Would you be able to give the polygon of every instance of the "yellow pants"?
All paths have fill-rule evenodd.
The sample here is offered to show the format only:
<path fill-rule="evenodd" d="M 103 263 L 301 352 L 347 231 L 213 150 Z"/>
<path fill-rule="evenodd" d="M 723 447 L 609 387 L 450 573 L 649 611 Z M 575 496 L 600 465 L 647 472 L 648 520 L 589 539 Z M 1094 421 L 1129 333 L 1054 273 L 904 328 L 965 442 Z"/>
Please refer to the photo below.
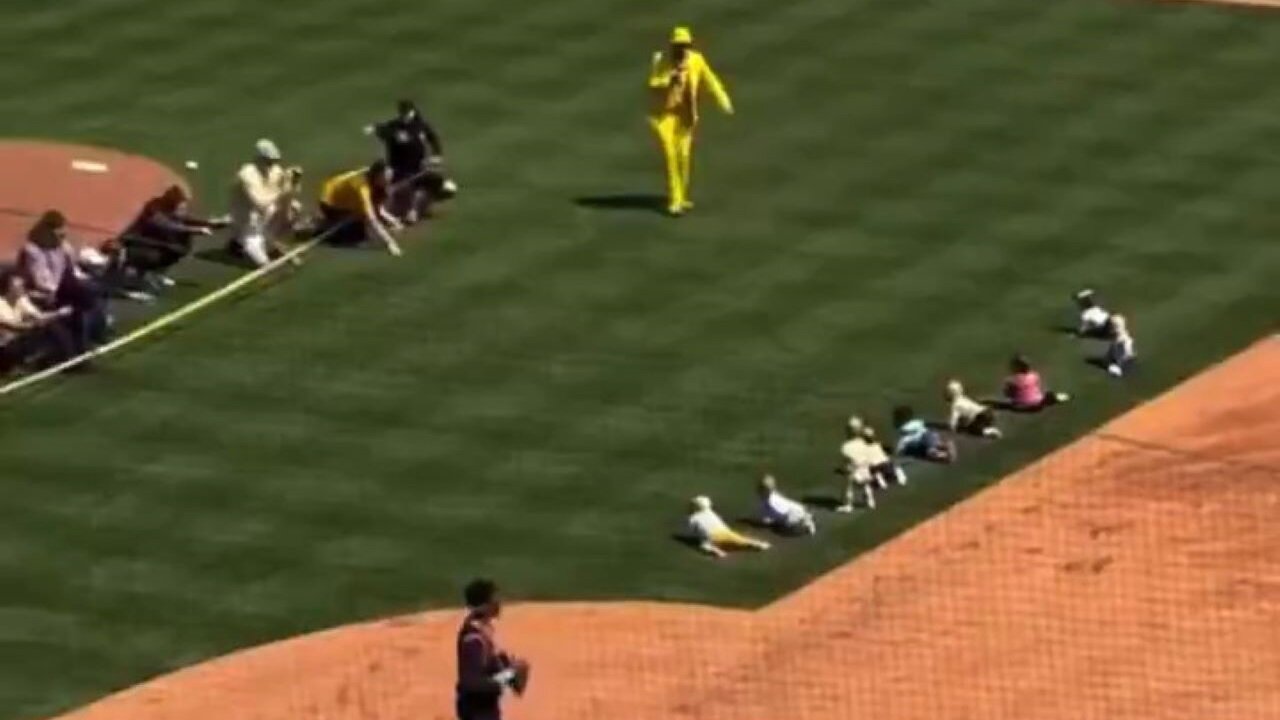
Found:
<path fill-rule="evenodd" d="M 677 114 L 669 113 L 662 115 L 649 117 L 650 124 L 658 138 L 664 159 L 667 176 L 669 210 L 676 213 L 681 212 L 690 205 L 689 190 L 691 174 L 691 158 L 695 126 Z"/>
<path fill-rule="evenodd" d="M 749 549 L 758 548 L 762 545 L 761 541 L 749 537 L 732 530 L 724 530 L 710 534 L 709 541 L 716 546 L 724 550 L 741 549 Z"/>

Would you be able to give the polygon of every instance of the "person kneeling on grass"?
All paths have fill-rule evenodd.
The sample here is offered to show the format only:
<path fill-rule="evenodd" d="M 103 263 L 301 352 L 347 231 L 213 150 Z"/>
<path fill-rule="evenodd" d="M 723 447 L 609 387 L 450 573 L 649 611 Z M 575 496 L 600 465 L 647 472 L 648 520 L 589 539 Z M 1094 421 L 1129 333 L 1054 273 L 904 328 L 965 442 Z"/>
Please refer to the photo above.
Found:
<path fill-rule="evenodd" d="M 907 479 L 905 471 L 892 461 L 884 447 L 878 441 L 874 429 L 868 426 L 858 416 L 850 417 L 846 428 L 847 440 L 840 448 L 844 462 L 837 472 L 846 479 L 842 504 L 835 508 L 836 512 L 849 513 L 853 511 L 856 496 L 861 490 L 866 508 L 872 509 L 876 508 L 875 488 L 885 489 L 892 483 L 905 486 Z"/>
<path fill-rule="evenodd" d="M 414 103 L 408 99 L 398 101 L 396 115 L 388 121 L 364 127 L 365 134 L 374 136 L 383 143 L 387 162 L 392 170 L 393 189 L 387 203 L 391 211 L 407 224 L 413 225 L 422 217 L 430 216 L 432 203 L 450 199 L 457 194 L 457 184 L 444 175 L 443 145 L 440 136 Z"/>
<path fill-rule="evenodd" d="M 997 426 L 995 413 L 991 408 L 974 400 L 966 395 L 963 385 L 957 380 L 953 379 L 946 384 L 945 397 L 950 405 L 949 427 L 954 432 L 963 432 L 987 438 L 996 439 L 1002 437 L 1002 433 Z"/>
<path fill-rule="evenodd" d="M 400 256 L 402 252 L 391 231 L 401 229 L 402 225 L 385 207 L 391 180 L 391 172 L 385 161 L 378 160 L 366 168 L 349 171 L 330 178 L 323 184 L 319 202 L 321 218 L 317 233 L 331 243 L 338 245 L 360 245 L 372 235 L 381 241 L 392 255 Z"/>
<path fill-rule="evenodd" d="M 229 219 L 196 217 L 189 213 L 190 196 L 182 186 L 172 185 L 162 194 L 147 201 L 137 216 L 120 237 L 120 245 L 123 250 L 119 261 L 126 273 L 132 274 L 144 293 L 153 293 L 162 288 L 172 287 L 175 282 L 164 273 L 192 252 L 195 237 L 212 235 L 214 230 L 229 225 Z"/>
<path fill-rule="evenodd" d="M 911 407 L 903 405 L 893 409 L 893 421 L 898 433 L 898 440 L 894 454 L 903 457 L 913 457 L 939 463 L 953 463 L 957 458 L 957 449 L 954 443 L 929 427 L 926 422 L 917 416 Z"/>
<path fill-rule="evenodd" d="M 696 543 L 699 550 L 714 557 L 721 558 L 727 555 L 727 551 L 735 549 L 769 550 L 770 543 L 750 537 L 732 530 L 714 510 L 710 499 L 705 496 L 696 496 L 691 501 L 691 513 L 687 519 L 687 528 L 692 540 Z"/>
<path fill-rule="evenodd" d="M 1066 393 L 1045 390 L 1039 373 L 1033 369 L 1028 359 L 1023 355 L 1017 354 L 1010 361 L 1011 375 L 1006 378 L 1004 385 L 1004 393 L 1011 409 L 1024 412 L 1037 412 L 1047 407 L 1070 401 L 1070 396 Z"/>
<path fill-rule="evenodd" d="M 785 496 L 778 490 L 776 479 L 771 475 L 765 475 L 758 483 L 757 492 L 761 505 L 761 522 L 784 534 L 800 535 L 798 534 L 812 535 L 816 533 L 816 524 L 812 515 L 803 504 Z"/>
<path fill-rule="evenodd" d="M 1106 353 L 1103 359 L 1108 373 L 1116 377 L 1122 377 L 1136 359 L 1134 341 L 1128 330 L 1126 317 L 1119 315 L 1113 315 L 1111 323 L 1111 336 Z"/>
<path fill-rule="evenodd" d="M 232 257 L 245 258 L 258 267 L 266 266 L 288 250 L 281 240 L 293 236 L 290 225 L 285 219 L 301 210 L 298 195 L 301 185 L 302 168 L 295 166 L 287 168 L 283 166 L 281 151 L 272 140 L 264 138 L 255 142 L 254 159 L 240 167 L 232 184 L 231 205 L 231 235 L 226 249 Z M 300 257 L 294 256 L 294 265 L 301 263 Z"/>

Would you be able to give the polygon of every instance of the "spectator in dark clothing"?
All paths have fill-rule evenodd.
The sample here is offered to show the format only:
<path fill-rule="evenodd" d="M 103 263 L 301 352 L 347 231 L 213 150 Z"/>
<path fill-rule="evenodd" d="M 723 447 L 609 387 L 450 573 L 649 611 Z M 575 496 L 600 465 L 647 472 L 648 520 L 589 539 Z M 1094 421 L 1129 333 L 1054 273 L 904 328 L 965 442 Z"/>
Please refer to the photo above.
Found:
<path fill-rule="evenodd" d="M 32 300 L 27 292 L 26 283 L 21 273 L 6 273 L 0 284 L 0 373 L 6 372 L 34 355 L 39 366 L 52 365 L 70 358 L 75 354 L 76 348 L 68 323 L 73 311 L 71 307 L 64 306 L 52 311 L 41 310 Z"/>
<path fill-rule="evenodd" d="M 193 216 L 189 211 L 189 195 L 181 186 L 173 185 L 162 194 L 147 201 L 135 219 L 121 235 L 120 242 L 123 252 L 120 261 L 127 273 L 132 273 L 144 290 L 152 292 L 164 287 L 171 287 L 175 282 L 166 275 L 167 271 L 192 252 L 194 237 L 212 235 L 214 230 L 228 225 L 225 219 L 206 219 Z"/>
<path fill-rule="evenodd" d="M 412 101 L 402 99 L 397 105 L 397 115 L 389 121 L 366 127 L 366 133 L 374 135 L 383 143 L 386 162 L 392 170 L 394 187 L 393 207 L 397 215 L 407 223 L 415 223 L 420 216 L 429 215 L 432 202 L 447 200 L 456 194 L 456 184 L 444 174 L 443 145 L 438 134 Z"/>
<path fill-rule="evenodd" d="M 74 249 L 67 239 L 65 216 L 53 209 L 43 214 L 29 232 L 28 237 L 19 257 L 18 267 L 26 282 L 30 296 L 37 307 L 50 312 L 69 305 L 72 310 L 70 319 L 76 355 L 92 346 L 106 341 L 111 322 L 106 305 L 106 294 L 101 286 L 78 267 Z"/>

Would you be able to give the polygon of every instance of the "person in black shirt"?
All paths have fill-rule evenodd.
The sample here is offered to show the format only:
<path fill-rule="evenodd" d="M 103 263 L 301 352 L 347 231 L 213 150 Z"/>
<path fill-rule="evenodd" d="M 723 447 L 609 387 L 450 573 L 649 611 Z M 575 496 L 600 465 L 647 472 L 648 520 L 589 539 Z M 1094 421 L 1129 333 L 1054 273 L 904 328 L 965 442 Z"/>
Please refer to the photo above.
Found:
<path fill-rule="evenodd" d="M 468 584 L 463 592 L 468 614 L 459 630 L 457 638 L 457 658 L 458 680 L 456 688 L 456 711 L 458 720 L 501 720 L 501 697 L 505 690 L 510 689 L 518 694 L 523 694 L 529 675 L 529 664 L 504 652 L 497 645 L 493 623 L 500 613 L 501 605 L 497 587 L 491 580 L 477 579 Z"/>
<path fill-rule="evenodd" d="M 389 121 L 366 127 L 366 133 L 373 135 L 383 143 L 386 162 L 393 171 L 393 182 L 396 189 L 392 203 L 397 215 L 407 223 L 414 223 L 420 216 L 429 215 L 431 203 L 452 198 L 456 193 L 456 184 L 444 174 L 443 146 L 439 135 L 411 100 L 401 100 L 397 106 L 397 115 Z"/>
<path fill-rule="evenodd" d="M 183 187 L 174 184 L 162 194 L 147 201 L 135 219 L 121 235 L 118 241 L 123 248 L 121 261 L 127 271 L 131 271 L 147 289 L 152 291 L 174 284 L 164 273 L 191 252 L 195 236 L 210 236 L 216 228 L 226 227 L 226 219 L 207 219 L 195 217 L 189 213 L 189 195 Z"/>

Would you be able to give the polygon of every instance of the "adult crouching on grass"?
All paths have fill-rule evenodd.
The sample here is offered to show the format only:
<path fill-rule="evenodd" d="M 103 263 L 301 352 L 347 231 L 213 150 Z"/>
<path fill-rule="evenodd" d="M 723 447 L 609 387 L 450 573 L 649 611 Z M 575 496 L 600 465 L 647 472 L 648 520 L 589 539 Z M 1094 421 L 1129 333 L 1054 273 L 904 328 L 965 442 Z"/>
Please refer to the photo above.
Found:
<path fill-rule="evenodd" d="M 385 161 L 379 160 L 367 167 L 349 171 L 329 178 L 322 186 L 319 202 L 321 219 L 316 231 L 327 242 L 342 246 L 353 246 L 363 244 L 372 236 L 382 242 L 392 255 L 399 256 L 403 253 L 392 233 L 401 229 L 403 225 L 385 207 L 392 173 Z"/>
<path fill-rule="evenodd" d="M 384 156 L 392 171 L 393 188 L 388 203 L 392 211 L 407 224 L 414 224 L 422 217 L 430 217 L 432 204 L 456 196 L 457 184 L 445 175 L 442 140 L 412 100 L 400 100 L 397 105 L 396 115 L 388 121 L 365 127 L 365 133 L 376 137 L 384 146 Z"/>
<path fill-rule="evenodd" d="M 174 184 L 162 194 L 147 201 L 135 219 L 119 238 L 123 251 L 120 261 L 125 272 L 131 275 L 144 293 L 154 293 L 175 283 L 167 274 L 168 270 L 191 253 L 195 237 L 212 235 L 215 229 L 226 227 L 230 221 L 224 218 L 202 218 L 192 215 L 189 210 L 190 196 L 184 188 Z"/>

